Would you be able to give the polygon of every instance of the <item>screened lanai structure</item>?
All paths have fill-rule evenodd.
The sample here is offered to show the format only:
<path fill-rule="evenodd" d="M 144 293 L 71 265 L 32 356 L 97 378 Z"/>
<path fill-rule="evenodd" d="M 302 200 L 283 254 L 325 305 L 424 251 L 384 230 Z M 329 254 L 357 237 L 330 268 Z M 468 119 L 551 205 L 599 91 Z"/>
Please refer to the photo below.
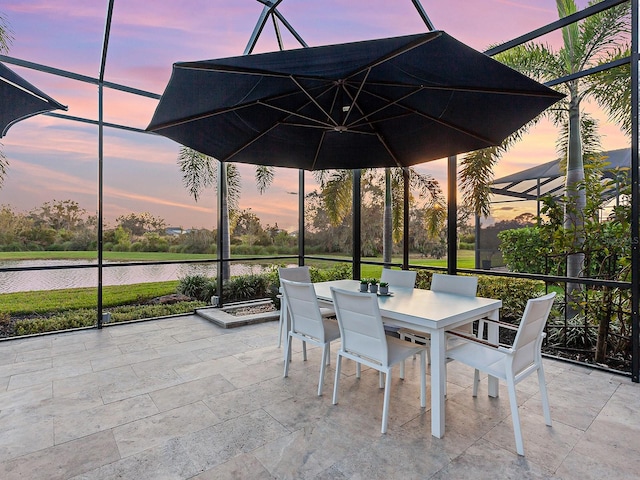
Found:
<path fill-rule="evenodd" d="M 537 166 L 503 177 L 494 180 L 491 186 L 491 192 L 496 196 L 496 200 L 505 197 L 509 197 L 503 201 L 518 199 L 522 201 L 537 201 L 537 215 L 540 215 L 539 202 L 543 197 L 550 196 L 557 198 L 565 195 L 565 172 L 561 169 L 561 159 L 556 159 Z M 614 179 L 618 173 L 628 176 L 631 166 L 631 149 L 619 149 L 602 153 L 603 169 L 603 179 Z M 619 202 L 620 192 L 615 187 L 615 183 L 603 192 L 606 198 L 615 199 Z"/>
<path fill-rule="evenodd" d="M 7 218 L 24 211 L 35 226 L 51 220 L 57 208 L 69 216 L 55 219 L 55 232 L 93 225 L 85 236 L 51 234 L 47 249 L 90 252 L 69 263 L 63 254 L 46 262 L 2 263 L 0 274 L 8 279 L 7 294 L 34 289 L 40 291 L 90 287 L 94 325 L 100 329 L 112 304 L 105 304 L 105 288 L 159 279 L 173 281 L 195 271 L 223 281 L 223 267 L 230 264 L 233 274 L 252 272 L 255 264 L 347 264 L 354 279 L 369 266 L 438 271 L 454 274 L 481 273 L 471 264 L 461 264 L 458 217 L 462 206 L 458 176 L 465 154 L 416 165 L 414 171 L 394 171 L 393 209 L 394 213 L 394 251 L 390 260 L 381 261 L 384 200 L 384 172 L 353 170 L 348 178 L 349 194 L 341 189 L 339 199 L 349 207 L 331 233 L 321 229 L 322 188 L 329 180 L 301 170 L 275 169 L 270 186 L 257 194 L 252 166 L 233 167 L 241 176 L 242 195 L 235 209 L 248 226 L 255 215 L 287 239 L 288 250 L 243 254 L 234 245 L 224 258 L 226 184 L 220 179 L 216 189 L 200 190 L 197 203 L 184 183 L 179 165 L 180 145 L 146 131 L 175 62 L 228 57 L 429 32 L 440 29 L 491 57 L 532 41 L 561 45 L 561 29 L 625 4 L 631 8 L 629 34 L 621 40 L 630 46 L 630 54 L 564 76 L 543 81 L 548 88 L 637 64 L 637 2 L 607 0 L 590 5 L 576 1 L 579 11 L 559 20 L 555 3 L 511 5 L 506 11 L 476 11 L 467 5 L 463 16 L 447 2 L 381 2 L 365 13 L 355 4 L 298 3 L 293 0 L 195 3 L 147 2 L 69 2 L 41 10 L 29 2 L 1 7 L 2 26 L 12 39 L 0 60 L 70 108 L 66 113 L 52 112 L 13 126 L 3 141 L 1 162 L 5 172 L 0 204 L 8 205 Z M 566 277 L 535 278 L 549 287 L 569 282 L 633 292 L 618 312 L 625 325 L 621 333 L 629 361 L 620 368 L 637 382 L 639 370 L 638 333 L 638 232 L 637 69 L 631 68 L 632 141 L 626 140 L 614 123 L 602 119 L 612 143 L 602 142 L 606 151 L 628 151 L 631 176 L 630 276 L 624 281 Z M 544 124 L 525 136 L 540 151 L 522 163 L 540 169 L 539 158 L 554 158 L 554 140 Z M 447 203 L 429 202 L 411 189 L 413 175 L 437 182 Z M 185 238 L 215 246 L 195 257 L 164 259 L 150 253 L 192 251 L 179 242 Z M 497 173 L 522 171 L 518 152 L 504 154 L 495 176 L 508 183 L 511 195 L 519 182 Z M 445 208 L 447 221 L 434 238 L 426 238 L 426 211 Z M 528 278 L 524 273 L 481 271 L 489 277 Z M 41 231 L 24 241 L 34 248 L 45 250 Z M 125 227 L 142 229 L 134 240 L 120 236 Z M 479 17 L 498 22 L 499 28 L 480 28 Z M 146 277 L 132 276 L 126 268 L 154 271 Z M 6 239 L 4 250 L 23 248 L 17 240 Z M 247 226 L 238 242 L 254 242 Z M 112 261 L 115 251 L 135 254 Z M 172 269 L 166 278 L 156 273 L 165 267 Z M 551 188 L 560 179 L 539 182 Z M 73 283 L 86 273 L 86 284 Z M 521 193 L 533 194 L 529 184 Z M 18 281 L 18 273 L 27 275 L 26 280 Z"/>

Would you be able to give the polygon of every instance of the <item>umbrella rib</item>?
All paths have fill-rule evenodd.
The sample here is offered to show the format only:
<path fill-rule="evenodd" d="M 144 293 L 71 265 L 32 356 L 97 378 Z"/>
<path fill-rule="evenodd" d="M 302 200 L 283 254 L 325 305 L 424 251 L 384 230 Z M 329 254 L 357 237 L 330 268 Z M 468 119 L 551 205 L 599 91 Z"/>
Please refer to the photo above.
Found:
<path fill-rule="evenodd" d="M 343 127 L 345 125 L 351 112 L 357 101 L 363 89 L 367 79 L 371 71 L 370 67 L 366 72 L 366 73 L 360 84 L 356 93 L 352 100 L 351 104 L 348 110 L 342 123 Z M 341 82 L 342 89 L 346 91 L 344 84 L 344 82 Z"/>
<path fill-rule="evenodd" d="M 422 84 L 411 85 L 399 83 L 383 82 L 369 82 L 369 86 L 392 87 L 417 88 L 417 91 L 426 90 L 442 90 L 456 92 L 474 93 L 504 95 L 511 95 L 546 98 L 551 97 L 555 97 L 561 95 L 554 90 L 537 92 L 526 90 L 506 90 L 503 88 L 485 88 L 477 86 L 471 86 L 467 87 L 463 86 L 439 85 L 428 85 Z"/>
<path fill-rule="evenodd" d="M 438 31 L 425 34 L 418 39 L 384 56 L 380 57 L 371 63 L 348 75 L 344 78 L 350 78 L 355 76 L 368 69 L 371 69 L 407 52 L 430 42 L 438 38 L 442 35 L 442 32 Z"/>
<path fill-rule="evenodd" d="M 368 113 L 365 117 L 363 112 L 363 118 L 366 118 L 376 114 L 389 108 L 394 105 L 398 105 L 400 107 L 408 110 L 412 113 L 416 112 L 412 110 L 399 103 L 403 100 L 411 96 L 420 91 L 420 89 L 412 91 L 411 92 L 395 100 L 391 100 L 374 93 L 367 91 L 370 95 L 385 101 L 386 103 L 380 108 Z M 349 127 L 358 126 L 359 119 L 353 123 L 349 125 Z M 360 121 L 360 124 L 369 123 L 372 123 L 367 119 L 365 123 Z M 358 94 L 361 92 L 358 90 Z M 355 98 L 354 101 L 355 104 Z"/>
<path fill-rule="evenodd" d="M 288 76 L 298 87 L 310 100 L 320 111 L 322 113 L 332 122 L 336 128 L 338 124 L 330 115 L 313 97 L 296 79 L 293 75 Z"/>
<path fill-rule="evenodd" d="M 403 166 L 397 157 L 386 142 L 383 137 L 375 127 L 372 122 L 368 121 L 369 126 L 373 130 L 372 134 L 374 134 L 378 139 L 398 167 L 402 167 Z M 363 118 L 367 118 L 368 115 L 364 113 L 358 104 L 354 100 L 354 105 L 356 105 L 363 116 Z M 345 90 L 348 96 L 350 96 L 349 92 Z M 350 130 L 351 133 L 356 131 Z"/>
<path fill-rule="evenodd" d="M 49 100 L 39 95 L 34 92 L 19 85 L 1 76 L 0 75 L 0 80 L 5 82 L 10 85 L 42 101 L 48 104 L 50 104 Z"/>
<path fill-rule="evenodd" d="M 319 157 L 320 152 L 322 145 L 323 145 L 326 132 L 323 132 L 321 136 L 320 140 L 316 149 L 316 153 L 315 153 L 311 168 L 311 170 L 315 170 L 315 166 Z"/>
<path fill-rule="evenodd" d="M 484 137 L 468 130 L 462 128 L 455 124 L 443 120 L 437 117 L 435 117 L 408 107 L 399 103 L 399 100 L 394 101 L 378 94 L 368 92 L 369 94 L 378 98 L 388 103 L 385 107 L 378 109 L 375 113 L 383 110 L 390 105 L 394 104 L 406 110 L 408 114 L 385 118 L 373 121 L 366 119 L 365 122 L 361 122 L 360 125 L 378 123 L 407 115 L 414 114 L 423 117 L 450 128 L 482 141 L 494 144 L 495 141 Z M 359 126 L 356 122 L 349 127 Z M 407 97 L 411 95 L 406 95 L 403 99 Z"/>
<path fill-rule="evenodd" d="M 334 125 L 327 123 L 322 122 L 321 120 L 306 116 L 299 113 L 269 104 L 259 100 L 255 103 L 285 113 L 291 116 L 295 116 L 315 123 L 326 128 L 334 129 Z"/>
<path fill-rule="evenodd" d="M 272 130 L 276 128 L 280 124 L 277 122 L 266 130 L 262 132 L 256 136 L 246 143 L 242 145 L 237 149 L 225 157 L 226 158 L 220 161 L 229 161 L 233 157 L 257 141 Z"/>

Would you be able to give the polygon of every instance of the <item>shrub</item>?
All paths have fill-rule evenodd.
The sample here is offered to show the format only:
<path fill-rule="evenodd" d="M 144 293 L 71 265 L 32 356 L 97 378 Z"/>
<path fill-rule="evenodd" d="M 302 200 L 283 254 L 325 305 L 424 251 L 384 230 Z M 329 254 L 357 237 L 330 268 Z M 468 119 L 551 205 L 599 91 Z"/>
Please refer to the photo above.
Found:
<path fill-rule="evenodd" d="M 177 293 L 179 293 L 188 296 L 197 300 L 208 302 L 216 290 L 214 282 L 210 279 L 203 275 L 190 275 L 180 279 L 177 289 Z"/>
<path fill-rule="evenodd" d="M 15 334 L 19 336 L 72 329 L 92 326 L 96 324 L 96 309 L 77 309 L 46 317 L 17 321 L 15 328 Z M 112 323 L 166 316 L 192 312 L 197 308 L 204 306 L 205 302 L 194 301 L 196 302 L 181 302 L 173 304 L 143 305 L 131 305 L 114 307 L 109 310 L 112 315 Z"/>
<path fill-rule="evenodd" d="M 540 296 L 544 293 L 544 282 L 533 280 L 480 275 L 478 285 L 478 296 L 498 299 L 502 300 L 503 305 L 500 311 L 501 319 L 505 321 L 518 322 L 522 315 L 529 299 Z"/>
<path fill-rule="evenodd" d="M 523 228 L 505 230 L 498 233 L 498 239 L 500 240 L 499 249 L 508 268 L 512 271 L 517 272 L 536 273 L 541 274 L 545 273 L 545 258 L 549 245 L 542 239 L 539 227 L 525 227 Z"/>
<path fill-rule="evenodd" d="M 134 252 L 142 252 L 146 250 L 146 246 L 143 242 L 139 241 L 135 241 L 137 242 L 132 243 L 129 248 L 129 251 Z"/>
<path fill-rule="evenodd" d="M 269 296 L 269 286 L 268 277 L 264 275 L 243 275 L 230 278 L 224 285 L 223 290 L 225 302 L 230 302 L 261 298 Z"/>
<path fill-rule="evenodd" d="M 478 278 L 478 288 L 477 295 L 483 297 L 498 299 L 502 300 L 503 305 L 500 311 L 501 319 L 505 321 L 517 322 L 521 317 L 527 302 L 530 298 L 538 297 L 544 293 L 544 282 L 525 279 L 510 278 L 494 276 L 480 275 Z M 429 289 L 431 285 L 431 279 L 434 272 L 427 270 L 417 270 L 416 288 Z"/>

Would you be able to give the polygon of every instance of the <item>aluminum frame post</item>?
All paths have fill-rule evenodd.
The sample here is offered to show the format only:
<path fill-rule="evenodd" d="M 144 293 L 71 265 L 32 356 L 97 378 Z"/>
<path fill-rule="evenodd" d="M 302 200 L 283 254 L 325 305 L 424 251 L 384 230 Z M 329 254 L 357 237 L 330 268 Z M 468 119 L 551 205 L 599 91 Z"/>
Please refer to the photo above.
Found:
<path fill-rule="evenodd" d="M 97 292 L 97 329 L 103 328 L 103 220 L 103 189 L 104 177 L 103 172 L 104 150 L 104 100 L 103 96 L 104 82 L 104 78 L 113 10 L 114 0 L 110 0 L 108 6 L 106 19 L 102 53 L 98 84 L 98 200 L 97 229 L 98 269 Z"/>
<path fill-rule="evenodd" d="M 632 0 L 632 29 L 631 36 L 632 40 L 631 69 L 631 87 L 632 129 L 631 152 L 631 265 L 631 311 L 632 333 L 632 381 L 636 383 L 640 382 L 640 326 L 639 322 L 640 284 L 640 236 L 639 232 L 640 212 L 640 194 L 639 181 L 640 171 L 639 150 L 638 152 L 640 131 L 639 124 L 639 74 L 638 70 L 640 66 L 639 42 L 640 14 L 639 0 Z"/>

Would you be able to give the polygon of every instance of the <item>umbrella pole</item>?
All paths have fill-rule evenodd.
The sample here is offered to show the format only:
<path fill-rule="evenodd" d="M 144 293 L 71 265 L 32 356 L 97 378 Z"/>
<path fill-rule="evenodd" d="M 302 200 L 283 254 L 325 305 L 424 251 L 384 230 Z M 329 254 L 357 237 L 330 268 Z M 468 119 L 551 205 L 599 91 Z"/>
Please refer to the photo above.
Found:
<path fill-rule="evenodd" d="M 448 199 L 447 232 L 448 260 L 447 258 L 448 274 L 455 275 L 457 271 L 457 156 L 448 156 Z"/>
<path fill-rule="evenodd" d="M 305 197 L 304 182 L 305 178 L 303 169 L 299 169 L 299 176 L 298 199 L 299 200 L 298 225 L 298 266 L 304 266 L 305 262 L 305 226 L 304 217 Z"/>
<path fill-rule="evenodd" d="M 361 169 L 357 169 L 353 171 L 353 192 L 352 209 L 353 213 L 352 218 L 352 278 L 357 280 L 360 279 L 361 271 Z"/>

